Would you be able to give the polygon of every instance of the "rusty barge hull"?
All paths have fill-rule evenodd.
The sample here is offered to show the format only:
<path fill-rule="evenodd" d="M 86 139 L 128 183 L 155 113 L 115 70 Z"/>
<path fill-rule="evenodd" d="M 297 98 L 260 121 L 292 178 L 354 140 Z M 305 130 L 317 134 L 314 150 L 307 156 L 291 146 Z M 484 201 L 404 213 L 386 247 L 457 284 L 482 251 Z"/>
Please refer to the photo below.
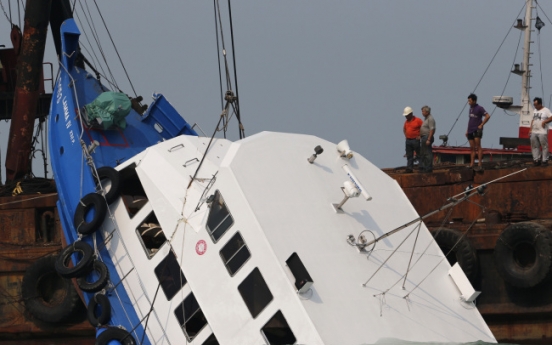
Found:
<path fill-rule="evenodd" d="M 398 182 L 420 215 L 424 215 L 441 207 L 450 197 L 463 192 L 470 186 L 477 186 L 522 170 L 526 170 L 490 185 L 483 196 L 478 195 L 454 208 L 448 218 L 445 210 L 424 220 L 430 231 L 436 231 L 442 227 L 457 230 L 465 234 L 477 253 L 479 274 L 473 283 L 474 287 L 482 293 L 477 300 L 477 306 L 498 341 L 522 344 L 550 344 L 552 340 L 552 279 L 547 280 L 537 286 L 529 288 L 518 288 L 510 285 L 498 274 L 494 250 L 503 230 L 512 224 L 523 222 L 531 222 L 543 225 L 547 229 L 552 230 L 552 205 L 549 194 L 552 186 L 552 167 L 534 167 L 523 161 L 510 167 L 488 166 L 481 173 L 465 167 L 451 166 L 444 168 L 436 167 L 433 173 L 416 173 L 406 174 L 399 170 L 383 169 Z"/>
<path fill-rule="evenodd" d="M 33 317 L 25 308 L 25 302 L 21 292 L 23 276 L 28 267 L 39 258 L 59 253 L 62 247 L 61 228 L 57 211 L 55 205 L 58 198 L 55 194 L 38 194 L 9 197 L 0 197 L 0 344 L 10 345 L 15 344 L 41 345 L 52 344 L 94 344 L 95 338 L 95 332 L 86 319 L 84 312 L 72 322 L 56 324 L 45 323 Z"/>

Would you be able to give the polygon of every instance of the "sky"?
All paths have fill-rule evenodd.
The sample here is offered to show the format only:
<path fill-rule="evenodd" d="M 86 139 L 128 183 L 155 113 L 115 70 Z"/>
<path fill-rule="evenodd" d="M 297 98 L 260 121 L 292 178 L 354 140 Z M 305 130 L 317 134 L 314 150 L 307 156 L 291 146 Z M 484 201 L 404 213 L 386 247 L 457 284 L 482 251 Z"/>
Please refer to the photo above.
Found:
<path fill-rule="evenodd" d="M 522 62 L 522 45 L 519 30 L 511 29 L 517 18 L 524 18 L 524 0 L 405 0 L 373 1 L 281 0 L 275 1 L 241 0 L 232 2 L 231 8 L 234 32 L 237 77 L 242 119 L 247 137 L 262 131 L 292 132 L 314 135 L 336 143 L 346 138 L 352 148 L 381 168 L 405 166 L 402 110 L 410 105 L 421 118 L 421 106 L 430 105 L 437 124 L 436 137 L 450 132 L 449 145 L 466 146 L 467 97 L 473 90 L 479 97 L 479 103 L 493 116 L 484 129 L 483 147 L 500 148 L 499 137 L 517 137 L 519 117 L 494 108 L 491 97 L 502 94 L 513 96 L 515 105 L 520 103 L 521 77 L 509 73 L 513 63 Z M 135 89 L 149 103 L 153 92 L 163 93 L 188 122 L 197 124 L 210 136 L 219 118 L 221 107 L 213 1 L 169 1 L 119 0 L 97 2 Z M 537 12 L 546 25 L 539 36 L 533 31 L 532 82 L 531 98 L 542 96 L 546 107 L 551 97 L 552 81 L 544 78 L 552 74 L 552 23 L 552 3 L 540 1 Z M 85 40 L 94 41 L 83 11 L 88 6 L 110 67 L 120 88 L 128 94 L 133 94 L 93 1 L 77 0 L 76 5 L 85 50 L 99 54 L 97 47 Z M 227 1 L 220 1 L 225 43 L 232 64 L 232 57 Z M 0 43 L 10 47 L 8 19 L 0 12 Z M 48 38 L 45 61 L 56 62 L 53 42 Z M 0 126 L 0 144 L 4 158 L 8 129 Z M 237 125 L 234 120 L 229 127 L 228 139 L 238 139 Z M 9 0 L 0 0 L 7 12 Z M 14 17 L 15 0 L 10 0 Z M 492 64 L 476 88 L 492 59 Z"/>

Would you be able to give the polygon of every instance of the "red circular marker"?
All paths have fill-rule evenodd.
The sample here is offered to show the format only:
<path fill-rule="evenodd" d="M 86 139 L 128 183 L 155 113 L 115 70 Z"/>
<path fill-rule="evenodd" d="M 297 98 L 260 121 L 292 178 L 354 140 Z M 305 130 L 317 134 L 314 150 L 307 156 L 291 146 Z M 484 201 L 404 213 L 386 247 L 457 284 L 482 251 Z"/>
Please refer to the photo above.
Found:
<path fill-rule="evenodd" d="M 195 248 L 198 255 L 202 255 L 206 252 L 207 248 L 207 243 L 203 240 L 199 240 L 197 243 Z"/>

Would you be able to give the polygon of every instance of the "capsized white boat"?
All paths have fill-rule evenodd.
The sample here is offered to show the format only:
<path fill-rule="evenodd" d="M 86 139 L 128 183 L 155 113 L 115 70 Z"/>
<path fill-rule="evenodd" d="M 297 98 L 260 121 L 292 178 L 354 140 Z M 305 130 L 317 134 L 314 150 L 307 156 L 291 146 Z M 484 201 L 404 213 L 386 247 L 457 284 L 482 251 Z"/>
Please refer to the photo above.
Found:
<path fill-rule="evenodd" d="M 154 103 L 144 115 L 131 110 L 122 125 L 118 120 L 106 127 L 104 119 L 90 120 L 90 114 L 109 93 L 92 75 L 75 65 L 79 32 L 72 19 L 62 25 L 63 57 L 52 103 L 49 127 L 52 164 L 60 198 L 58 207 L 67 245 L 55 264 L 60 275 L 77 278 L 88 306 L 90 323 L 98 327 L 98 344 L 114 340 L 127 344 L 367 344 L 390 338 L 423 342 L 496 341 L 473 303 L 476 293 L 458 265 L 452 268 L 435 242 L 418 215 L 396 182 L 343 142 L 338 145 L 310 135 L 263 132 L 235 142 L 196 136 L 192 129 L 161 95 L 156 95 Z M 114 100 L 103 109 L 115 113 L 125 107 Z M 392 235 L 381 237 L 395 228 Z"/>

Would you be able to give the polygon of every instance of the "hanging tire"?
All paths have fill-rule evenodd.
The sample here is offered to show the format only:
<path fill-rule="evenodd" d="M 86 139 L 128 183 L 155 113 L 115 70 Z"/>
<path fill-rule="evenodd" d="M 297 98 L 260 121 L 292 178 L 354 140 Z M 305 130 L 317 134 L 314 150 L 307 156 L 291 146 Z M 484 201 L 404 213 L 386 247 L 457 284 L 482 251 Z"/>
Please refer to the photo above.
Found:
<path fill-rule="evenodd" d="M 466 236 L 462 237 L 463 233 L 457 230 L 446 228 L 442 228 L 433 232 L 432 233 L 433 237 L 445 255 L 451 251 L 447 258 L 451 266 L 458 262 L 465 274 L 472 284 L 476 282 L 478 271 L 478 263 L 475 250 L 472 246 Z"/>
<path fill-rule="evenodd" d="M 87 309 L 87 316 L 89 321 L 91 325 L 95 327 L 99 327 L 106 324 L 110 321 L 111 317 L 111 306 L 109 300 L 105 295 L 101 294 L 97 294 L 90 299 Z M 96 316 L 96 309 L 98 306 L 100 309 L 100 314 Z"/>
<path fill-rule="evenodd" d="M 78 294 L 70 280 L 64 278 L 58 274 L 55 268 L 56 256 L 48 256 L 39 259 L 29 266 L 26 271 L 22 281 L 21 290 L 22 295 L 25 306 L 28 312 L 38 319 L 45 322 L 54 323 L 61 322 L 73 315 L 75 311 L 81 308 L 82 303 Z"/>
<path fill-rule="evenodd" d="M 64 248 L 55 262 L 55 269 L 63 278 L 73 278 L 85 275 L 91 270 L 93 259 L 93 250 L 91 246 L 85 242 L 79 241 L 71 244 Z M 74 266 L 70 267 L 71 257 L 74 254 L 78 254 L 77 256 L 78 261 Z"/>
<path fill-rule="evenodd" d="M 106 345 L 110 341 L 114 340 L 118 341 L 123 345 L 135 345 L 137 344 L 135 340 L 130 333 L 125 330 L 121 328 L 115 327 L 109 327 L 99 335 L 96 340 L 96 345 Z"/>
<path fill-rule="evenodd" d="M 512 224 L 505 228 L 498 239 L 494 251 L 495 264 L 499 274 L 506 282 L 512 286 L 520 288 L 526 288 L 533 287 L 550 278 L 552 267 L 552 233 L 546 228 L 539 224 L 531 222 L 521 222 Z"/>
<path fill-rule="evenodd" d="M 87 235 L 91 234 L 99 228 L 103 222 L 107 212 L 107 208 L 106 199 L 98 193 L 89 193 L 81 199 L 75 211 L 74 220 L 74 226 L 80 234 Z M 86 215 L 94 208 L 94 216 L 92 220 L 88 222 L 86 220 Z"/>
<path fill-rule="evenodd" d="M 109 272 L 107 266 L 102 262 L 98 260 L 94 260 L 92 264 L 92 269 L 88 274 L 77 279 L 77 284 L 82 291 L 92 293 L 97 292 L 103 289 L 107 284 L 109 277 Z M 95 272 L 97 273 L 98 278 L 91 282 L 89 282 L 87 278 Z M 94 275 L 92 278 L 95 279 Z"/>
<path fill-rule="evenodd" d="M 115 169 L 109 166 L 105 166 L 97 169 L 98 177 L 96 183 L 98 186 L 98 180 L 101 181 L 109 180 L 111 184 L 109 190 L 105 193 L 105 198 L 108 204 L 110 204 L 116 200 L 119 197 L 121 184 L 119 172 Z M 105 183 L 102 182 L 102 186 L 105 187 Z"/>

